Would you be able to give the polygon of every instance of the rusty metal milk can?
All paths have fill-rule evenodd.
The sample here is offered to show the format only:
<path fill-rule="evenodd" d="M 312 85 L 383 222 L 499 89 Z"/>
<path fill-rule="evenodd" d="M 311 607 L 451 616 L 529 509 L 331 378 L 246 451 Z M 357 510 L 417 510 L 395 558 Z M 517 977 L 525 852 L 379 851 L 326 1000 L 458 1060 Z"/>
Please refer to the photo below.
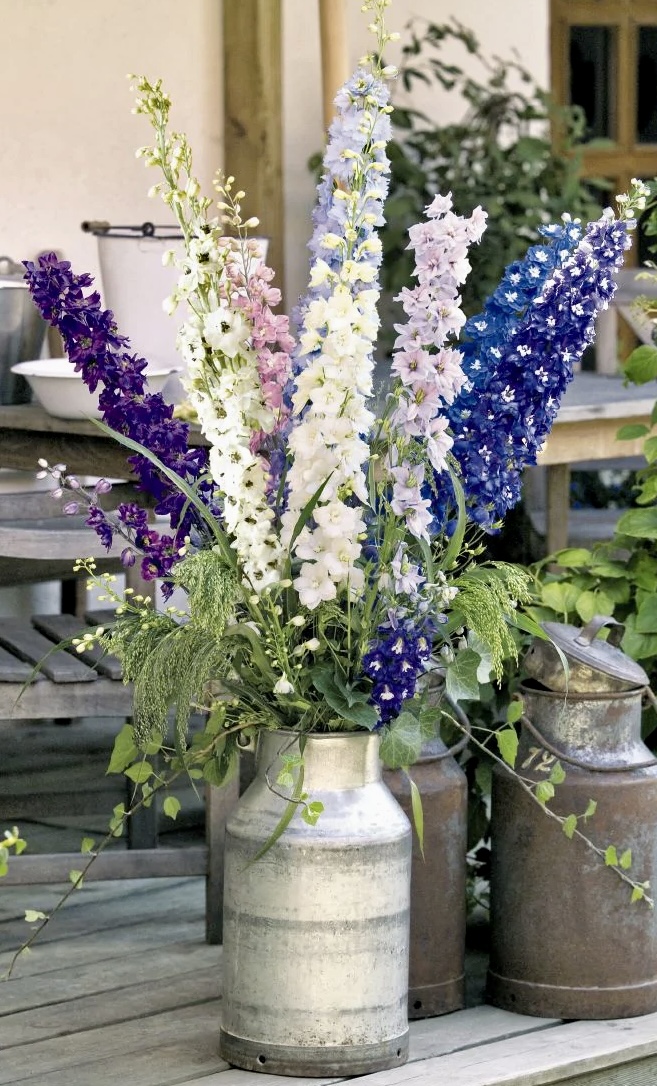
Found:
<path fill-rule="evenodd" d="M 634 1016 L 657 1011 L 657 911 L 641 900 L 630 904 L 631 888 L 580 840 L 568 838 L 561 825 L 546 814 L 511 773 L 496 767 L 493 776 L 491 840 L 491 953 L 487 993 L 492 1004 L 524 1014 L 567 1019 L 602 1019 Z M 644 670 L 612 643 L 595 637 L 602 627 L 614 621 L 597 615 L 584 629 L 553 623 L 543 624 L 551 642 L 536 641 L 525 662 L 529 678 L 520 686 L 524 705 L 523 724 L 515 770 L 529 783 L 547 779 L 558 759 L 566 778 L 557 784 L 548 808 L 564 817 L 577 815 L 579 829 L 603 851 L 613 844 L 619 856 L 631 849 L 631 866 L 626 873 L 635 881 L 657 887 L 657 763 L 641 740 L 641 703 L 649 682 Z M 598 805 L 586 822 L 581 818 L 592 800 Z M 568 657 L 569 673 L 565 672 L 555 645 Z"/>
<path fill-rule="evenodd" d="M 439 737 L 425 743 L 419 760 L 412 765 L 410 773 L 422 799 L 424 831 L 424 857 L 417 836 L 414 831 L 411 870 L 410 954 L 408 1013 L 410 1019 L 438 1016 L 463 1008 L 465 995 L 465 975 L 467 808 L 467 779 L 453 755 L 467 743 L 467 736 L 454 747 L 448 749 Z M 384 769 L 384 781 L 412 823 L 411 787 L 407 776 L 400 770 Z M 450 711 L 462 716 L 457 708 L 450 706 Z"/>

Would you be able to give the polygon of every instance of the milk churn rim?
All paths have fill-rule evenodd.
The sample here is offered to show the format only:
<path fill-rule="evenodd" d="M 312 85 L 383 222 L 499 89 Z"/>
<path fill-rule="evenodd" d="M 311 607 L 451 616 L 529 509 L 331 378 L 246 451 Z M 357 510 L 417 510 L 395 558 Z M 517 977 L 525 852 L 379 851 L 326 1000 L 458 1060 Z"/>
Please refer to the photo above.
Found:
<path fill-rule="evenodd" d="M 599 639 L 597 635 L 605 625 L 621 625 L 607 616 L 593 616 L 586 626 L 582 628 L 555 622 L 541 622 L 541 626 L 550 639 L 565 655 L 590 668 L 617 679 L 633 683 L 638 687 L 649 685 L 649 678 L 644 669 L 615 645 Z"/>

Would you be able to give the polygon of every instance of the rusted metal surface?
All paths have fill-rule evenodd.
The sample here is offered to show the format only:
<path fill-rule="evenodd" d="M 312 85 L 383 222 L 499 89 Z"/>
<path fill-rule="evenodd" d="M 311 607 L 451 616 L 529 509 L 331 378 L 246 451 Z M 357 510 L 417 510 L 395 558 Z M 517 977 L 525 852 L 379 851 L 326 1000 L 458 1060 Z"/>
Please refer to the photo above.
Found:
<path fill-rule="evenodd" d="M 439 739 L 425 746 L 422 760 L 409 770 L 421 796 L 424 822 L 424 858 L 421 853 L 418 837 L 414 832 L 411 876 L 410 962 L 408 1012 L 410 1019 L 438 1016 L 464 1007 L 464 974 L 466 903 L 467 786 L 465 775 L 452 757 L 444 757 L 447 748 Z M 412 822 L 410 783 L 404 773 L 385 769 L 383 779 Z"/>
<path fill-rule="evenodd" d="M 584 1019 L 629 1017 L 657 1011 L 657 913 L 643 902 L 630 903 L 630 888 L 578 839 L 568 840 L 560 824 L 547 816 L 509 772 L 496 768 L 492 778 L 491 958 L 488 979 L 488 999 L 495 1005 L 529 1015 Z M 598 804 L 594 814 L 581 828 L 602 850 L 612 843 L 620 851 L 632 849 L 631 877 L 657 885 L 657 767 L 639 767 L 652 759 L 640 736 L 642 690 L 576 696 L 527 686 L 521 687 L 526 716 L 552 747 L 588 767 L 562 762 L 567 778 L 557 786 L 549 808 L 562 816 L 583 814 L 592 798 Z M 547 779 L 555 760 L 523 727 L 516 768 L 529 783 Z"/>

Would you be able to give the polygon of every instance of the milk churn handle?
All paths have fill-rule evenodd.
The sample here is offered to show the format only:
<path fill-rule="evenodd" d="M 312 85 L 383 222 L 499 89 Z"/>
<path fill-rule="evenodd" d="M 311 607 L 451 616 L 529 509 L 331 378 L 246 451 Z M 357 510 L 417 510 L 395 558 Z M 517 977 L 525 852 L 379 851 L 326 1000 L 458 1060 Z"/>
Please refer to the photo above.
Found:
<path fill-rule="evenodd" d="M 421 756 L 416 760 L 415 765 L 432 763 L 444 760 L 459 753 L 465 748 L 471 737 L 471 722 L 463 710 L 445 694 L 444 696 L 455 716 L 463 729 L 463 735 L 457 742 L 440 754 Z"/>
<path fill-rule="evenodd" d="M 621 639 L 625 628 L 623 624 L 609 616 L 599 615 L 595 615 L 586 626 L 582 628 L 578 636 L 574 639 L 576 644 L 581 645 L 590 646 L 601 629 L 606 626 L 615 627 L 617 628 L 611 631 L 608 640 L 610 644 L 617 646 Z"/>
<path fill-rule="evenodd" d="M 657 757 L 645 761 L 631 764 L 601 765 L 590 764 L 570 755 L 566 755 L 545 738 L 530 720 L 523 714 L 519 719 L 523 725 L 544 749 L 561 761 L 579 768 L 594 772 L 604 773 L 625 772 L 637 769 L 650 768 L 657 766 Z M 657 707 L 657 699 L 649 687 L 645 689 L 653 704 Z"/>

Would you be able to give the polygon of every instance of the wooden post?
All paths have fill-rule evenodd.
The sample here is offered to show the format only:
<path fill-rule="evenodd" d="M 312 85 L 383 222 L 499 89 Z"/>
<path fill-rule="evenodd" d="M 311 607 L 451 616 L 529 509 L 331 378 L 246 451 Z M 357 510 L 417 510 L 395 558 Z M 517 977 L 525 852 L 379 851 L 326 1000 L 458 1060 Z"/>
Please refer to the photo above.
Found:
<path fill-rule="evenodd" d="M 257 216 L 261 222 L 257 232 L 270 238 L 268 262 L 277 272 L 277 284 L 282 290 L 284 270 L 283 260 L 284 248 L 282 115 L 281 0 L 228 0 L 223 4 L 224 72 L 224 115 L 225 171 L 236 178 L 236 186 L 247 193 L 242 203 L 243 217 Z"/>
<path fill-rule="evenodd" d="M 345 0 L 319 0 L 321 55 L 323 115 L 324 126 L 327 130 L 333 118 L 334 110 L 333 101 L 337 92 L 346 81 L 349 73 L 348 41 Z"/>

